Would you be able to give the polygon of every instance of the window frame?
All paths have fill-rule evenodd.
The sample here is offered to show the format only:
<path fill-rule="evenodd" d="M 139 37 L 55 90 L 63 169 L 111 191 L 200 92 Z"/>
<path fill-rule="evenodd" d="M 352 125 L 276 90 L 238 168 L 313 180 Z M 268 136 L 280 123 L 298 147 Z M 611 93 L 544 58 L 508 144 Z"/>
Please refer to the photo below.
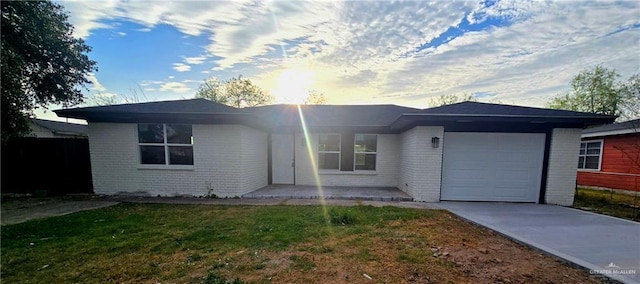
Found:
<path fill-rule="evenodd" d="M 578 165 L 578 170 L 581 171 L 599 171 L 601 170 L 604 141 L 603 139 L 599 139 L 595 140 L 585 140 L 580 142 L 580 149 L 584 143 L 585 147 L 585 153 L 583 154 L 578 153 L 578 164 L 580 157 L 584 157 L 581 169 L 580 165 L 581 166 L 579 163 Z M 598 158 L 598 167 L 593 169 L 589 168 L 583 168 L 586 164 L 586 158 L 589 157 L 594 157 L 597 156 Z M 589 143 L 597 143 L 595 142 L 600 143 L 599 151 L 599 155 L 591 154 L 587 154 L 588 147 L 587 149 L 588 142 Z"/>
<path fill-rule="evenodd" d="M 320 161 L 319 160 L 320 153 L 325 154 L 333 154 L 337 153 L 338 155 L 338 168 L 336 169 L 321 169 L 320 167 L 320 163 L 318 162 L 317 165 L 319 171 L 341 171 L 342 167 L 342 135 L 339 133 L 319 133 L 317 136 L 317 144 L 316 142 L 317 149 L 316 154 L 317 152 L 317 161 Z M 322 151 L 319 149 L 320 137 L 320 136 L 324 135 L 334 135 L 338 136 L 338 151 Z"/>
<path fill-rule="evenodd" d="M 193 125 L 191 124 L 175 123 L 137 123 L 136 127 L 138 157 L 138 163 L 139 167 L 146 168 L 166 168 L 189 169 L 193 168 L 195 163 L 195 159 L 193 159 L 194 154 L 193 150 L 194 146 Z M 191 144 L 179 143 L 169 143 L 167 133 L 167 124 L 172 125 L 183 125 L 190 126 L 191 130 Z M 163 134 L 163 143 L 153 142 L 140 142 L 140 125 L 144 124 L 161 124 L 163 128 L 162 132 Z M 164 149 L 164 164 L 148 164 L 142 163 L 141 146 L 154 146 L 158 147 L 162 146 Z M 170 147 L 191 147 L 192 151 L 192 158 L 193 160 L 191 164 L 171 164 L 170 157 Z"/>
<path fill-rule="evenodd" d="M 354 133 L 353 144 L 354 148 L 353 167 L 353 171 L 364 172 L 375 172 L 377 169 L 377 158 L 378 150 L 377 152 L 378 146 L 378 134 L 364 133 Z M 376 144 L 376 151 L 374 152 L 366 152 L 366 150 L 363 152 L 359 152 L 356 147 L 357 143 L 357 137 L 358 135 L 369 136 L 375 136 Z M 368 154 L 374 154 L 375 156 L 375 166 L 373 170 L 360 170 L 356 169 L 356 156 L 359 154 L 364 154 L 366 158 L 367 153 Z"/>

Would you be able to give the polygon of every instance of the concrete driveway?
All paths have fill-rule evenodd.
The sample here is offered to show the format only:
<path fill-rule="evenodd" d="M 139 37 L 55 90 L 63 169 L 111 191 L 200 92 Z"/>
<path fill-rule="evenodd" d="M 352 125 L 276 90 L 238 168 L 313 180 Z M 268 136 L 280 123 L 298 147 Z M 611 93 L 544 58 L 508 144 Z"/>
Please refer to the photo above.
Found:
<path fill-rule="evenodd" d="M 471 202 L 441 202 L 440 206 L 458 216 L 498 232 L 516 240 L 588 269 L 592 273 L 599 273 L 611 278 L 627 283 L 640 283 L 640 223 L 560 206 L 531 204 Z"/>

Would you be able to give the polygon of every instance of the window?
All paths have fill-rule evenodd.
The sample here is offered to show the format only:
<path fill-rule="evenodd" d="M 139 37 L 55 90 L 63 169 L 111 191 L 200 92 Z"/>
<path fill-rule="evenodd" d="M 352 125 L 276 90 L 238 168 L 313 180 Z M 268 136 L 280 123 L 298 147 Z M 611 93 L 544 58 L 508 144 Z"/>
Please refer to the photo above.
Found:
<path fill-rule="evenodd" d="M 376 170 L 377 143 L 377 135 L 367 134 L 355 134 L 354 157 L 354 170 Z"/>
<path fill-rule="evenodd" d="M 318 168 L 322 170 L 340 170 L 341 150 L 341 138 L 339 134 L 319 134 L 318 139 Z"/>
<path fill-rule="evenodd" d="M 171 124 L 138 124 L 138 133 L 140 153 L 140 164 L 163 165 L 193 165 L 193 138 L 191 125 Z"/>
<path fill-rule="evenodd" d="M 591 169 L 600 170 L 600 164 L 602 149 L 602 141 L 585 141 L 580 144 L 579 160 L 578 165 L 578 169 Z"/>

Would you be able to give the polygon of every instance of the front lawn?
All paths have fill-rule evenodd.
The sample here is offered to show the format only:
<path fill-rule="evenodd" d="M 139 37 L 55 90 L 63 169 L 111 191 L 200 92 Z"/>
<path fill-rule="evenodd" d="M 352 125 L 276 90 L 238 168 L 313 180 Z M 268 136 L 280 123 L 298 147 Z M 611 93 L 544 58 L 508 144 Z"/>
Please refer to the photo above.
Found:
<path fill-rule="evenodd" d="M 494 233 L 462 221 L 445 211 L 363 206 L 323 208 L 319 206 L 234 206 L 188 205 L 121 204 L 112 207 L 6 226 L 1 228 L 1 278 L 3 283 L 101 283 L 105 282 L 128 283 L 243 283 L 337 283 L 368 282 L 376 283 L 431 282 L 445 283 L 512 282 L 585 283 L 603 280 L 581 270 L 573 268 Z"/>
<path fill-rule="evenodd" d="M 576 191 L 574 202 L 574 207 L 585 210 L 635 221 L 640 221 L 640 193 L 636 193 L 636 195 L 629 195 L 610 191 L 579 188 Z"/>

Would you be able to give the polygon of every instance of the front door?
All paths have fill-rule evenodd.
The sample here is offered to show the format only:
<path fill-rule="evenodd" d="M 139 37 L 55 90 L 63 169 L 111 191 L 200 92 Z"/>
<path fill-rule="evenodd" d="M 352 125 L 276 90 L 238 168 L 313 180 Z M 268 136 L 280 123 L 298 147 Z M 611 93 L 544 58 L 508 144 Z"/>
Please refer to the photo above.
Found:
<path fill-rule="evenodd" d="M 272 184 L 294 184 L 294 137 L 290 134 L 272 134 Z"/>

